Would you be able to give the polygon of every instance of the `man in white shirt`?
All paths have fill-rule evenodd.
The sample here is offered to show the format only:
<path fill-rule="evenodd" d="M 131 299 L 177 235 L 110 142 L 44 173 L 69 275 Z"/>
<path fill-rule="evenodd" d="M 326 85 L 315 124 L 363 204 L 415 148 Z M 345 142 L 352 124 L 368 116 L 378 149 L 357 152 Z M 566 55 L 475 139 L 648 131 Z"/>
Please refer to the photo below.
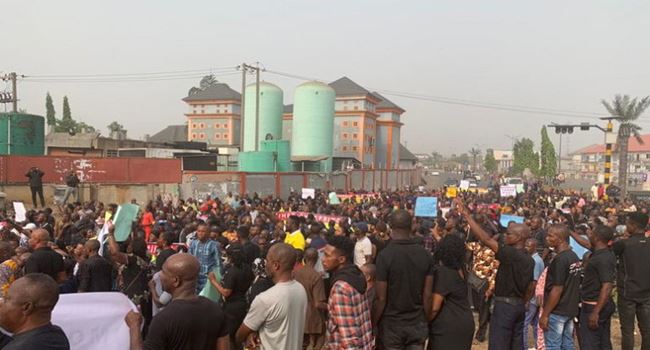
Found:
<path fill-rule="evenodd" d="M 270 248 L 266 258 L 266 272 L 276 285 L 255 297 L 245 318 L 236 335 L 237 342 L 241 344 L 248 339 L 248 345 L 252 348 L 261 343 L 263 349 L 295 350 L 302 349 L 305 320 L 307 308 L 307 295 L 303 286 L 293 279 L 292 271 L 296 261 L 296 254 L 294 248 L 284 243 L 276 243 Z"/>
<path fill-rule="evenodd" d="M 372 248 L 372 244 L 370 240 L 367 236 L 368 229 L 368 225 L 364 223 L 359 223 L 355 225 L 355 235 L 357 240 L 355 244 L 354 257 L 354 262 L 356 266 L 360 268 L 367 263 L 371 263 L 373 254 Z"/>

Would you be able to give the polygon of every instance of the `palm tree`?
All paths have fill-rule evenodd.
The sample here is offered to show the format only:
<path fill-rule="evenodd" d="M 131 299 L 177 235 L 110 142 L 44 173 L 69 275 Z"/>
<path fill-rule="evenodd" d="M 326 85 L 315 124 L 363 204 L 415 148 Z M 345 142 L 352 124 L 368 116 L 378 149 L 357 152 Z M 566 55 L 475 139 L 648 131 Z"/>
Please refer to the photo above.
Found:
<path fill-rule="evenodd" d="M 640 136 L 639 132 L 642 128 L 634 122 L 636 121 L 650 105 L 650 95 L 640 100 L 637 98 L 632 99 L 627 95 L 616 95 L 613 101 L 610 103 L 602 99 L 602 105 L 606 108 L 610 115 L 620 122 L 617 138 L 617 146 L 619 157 L 619 169 L 618 182 L 624 196 L 627 192 L 627 181 L 629 141 L 630 136 L 634 136 L 641 145 L 644 141 Z"/>
<path fill-rule="evenodd" d="M 471 148 L 469 151 L 469 153 L 472 157 L 473 161 L 473 165 L 474 171 L 477 171 L 477 160 L 478 158 L 481 154 L 482 153 L 480 149 L 475 148 Z"/>
<path fill-rule="evenodd" d="M 219 83 L 215 76 L 211 74 L 212 75 L 207 75 L 203 77 L 200 81 L 199 87 L 193 87 L 189 90 L 188 95 L 192 95 L 201 91 L 203 91 L 210 87 L 215 85 Z"/>

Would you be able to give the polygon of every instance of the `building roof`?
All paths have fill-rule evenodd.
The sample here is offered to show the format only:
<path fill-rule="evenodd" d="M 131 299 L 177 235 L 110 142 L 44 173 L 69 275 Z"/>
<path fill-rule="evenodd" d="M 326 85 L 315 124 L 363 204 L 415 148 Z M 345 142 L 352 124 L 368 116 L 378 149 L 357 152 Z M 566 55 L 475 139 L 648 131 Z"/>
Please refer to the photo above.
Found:
<path fill-rule="evenodd" d="M 183 142 L 188 141 L 187 137 L 188 135 L 188 129 L 187 125 L 170 125 L 165 128 L 157 133 L 153 135 L 149 138 L 149 141 L 154 142 L 168 143 Z"/>
<path fill-rule="evenodd" d="M 372 93 L 347 77 L 343 77 L 330 83 L 329 86 L 335 90 L 336 96 L 363 96 L 372 95 Z"/>
<path fill-rule="evenodd" d="M 373 92 L 372 95 L 374 96 L 381 101 L 381 102 L 376 105 L 376 109 L 397 109 L 401 111 L 403 114 L 404 110 L 404 109 L 400 107 L 391 101 L 380 94 L 376 92 Z"/>
<path fill-rule="evenodd" d="M 183 101 L 189 102 L 193 101 L 212 100 L 241 100 L 241 94 L 238 92 L 230 88 L 227 84 L 223 83 L 218 83 L 203 90 L 197 92 L 184 98 L 183 97 Z"/>
<path fill-rule="evenodd" d="M 641 145 L 635 137 L 630 137 L 628 143 L 628 151 L 631 153 L 650 153 L 650 134 L 640 135 L 643 142 Z M 596 154 L 605 152 L 605 144 L 594 144 L 575 151 L 570 153 L 573 155 L 578 154 Z M 613 151 L 616 151 L 617 145 L 614 144 Z"/>
<path fill-rule="evenodd" d="M 417 161 L 418 159 L 415 155 L 402 144 L 400 142 L 400 146 L 399 155 L 400 160 Z"/>
<path fill-rule="evenodd" d="M 288 104 L 290 105 L 284 105 L 283 112 L 284 113 L 293 113 L 293 104 Z"/>

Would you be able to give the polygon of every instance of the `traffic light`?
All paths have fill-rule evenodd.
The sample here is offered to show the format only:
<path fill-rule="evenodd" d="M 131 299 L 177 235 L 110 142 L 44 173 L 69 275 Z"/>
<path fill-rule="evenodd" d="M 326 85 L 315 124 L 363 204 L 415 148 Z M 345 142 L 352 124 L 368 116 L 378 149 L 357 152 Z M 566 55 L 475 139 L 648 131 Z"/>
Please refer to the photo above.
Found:
<path fill-rule="evenodd" d="M 572 126 L 562 126 L 558 125 L 556 126 L 555 127 L 555 132 L 558 134 L 565 134 L 567 133 L 572 134 L 574 129 L 574 127 Z"/>
<path fill-rule="evenodd" d="M 584 131 L 588 131 L 590 127 L 589 123 L 581 123 L 580 130 Z"/>

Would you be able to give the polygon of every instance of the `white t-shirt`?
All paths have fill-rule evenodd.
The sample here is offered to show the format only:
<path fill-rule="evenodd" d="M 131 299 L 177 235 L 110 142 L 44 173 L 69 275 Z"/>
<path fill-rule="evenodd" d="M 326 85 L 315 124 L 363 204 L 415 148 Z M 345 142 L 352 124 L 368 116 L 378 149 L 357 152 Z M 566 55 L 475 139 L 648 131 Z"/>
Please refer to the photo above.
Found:
<path fill-rule="evenodd" d="M 355 245 L 354 258 L 354 264 L 360 267 L 367 263 L 366 260 L 366 256 L 372 255 L 372 244 L 369 238 L 367 236 L 362 239 L 357 241 Z"/>
<path fill-rule="evenodd" d="M 255 297 L 243 323 L 250 329 L 259 333 L 262 349 L 267 350 L 273 349 L 284 350 L 302 349 L 303 335 L 307 305 L 307 295 L 305 289 L 298 281 L 293 281 L 279 283 Z"/>

